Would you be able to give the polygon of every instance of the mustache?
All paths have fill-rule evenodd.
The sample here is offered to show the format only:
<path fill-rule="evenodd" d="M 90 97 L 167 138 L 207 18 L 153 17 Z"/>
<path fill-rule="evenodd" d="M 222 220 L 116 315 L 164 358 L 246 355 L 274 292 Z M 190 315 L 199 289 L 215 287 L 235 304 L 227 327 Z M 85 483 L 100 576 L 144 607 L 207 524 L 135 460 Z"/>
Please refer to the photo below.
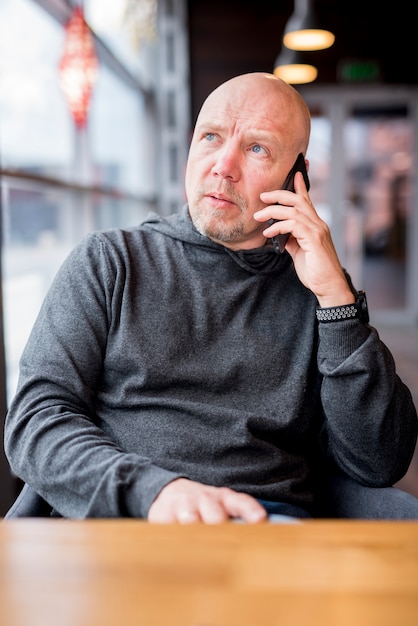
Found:
<path fill-rule="evenodd" d="M 208 191 L 202 187 L 199 190 L 199 195 L 201 199 L 206 195 L 218 195 L 225 197 L 230 201 L 237 205 L 242 213 L 246 210 L 247 206 L 247 201 L 240 193 L 236 192 L 233 185 L 228 182 L 224 182 L 221 188 L 214 190 L 212 189 Z"/>

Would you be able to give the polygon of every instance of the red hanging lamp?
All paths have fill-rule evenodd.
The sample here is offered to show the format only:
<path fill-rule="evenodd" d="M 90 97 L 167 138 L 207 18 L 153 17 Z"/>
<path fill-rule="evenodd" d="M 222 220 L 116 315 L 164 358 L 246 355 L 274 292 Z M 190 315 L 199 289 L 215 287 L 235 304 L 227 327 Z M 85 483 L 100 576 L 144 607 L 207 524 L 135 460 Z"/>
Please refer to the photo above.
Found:
<path fill-rule="evenodd" d="M 81 129 L 86 125 L 87 121 L 93 87 L 97 76 L 98 64 L 93 35 L 85 21 L 82 7 L 77 5 L 65 27 L 65 41 L 63 54 L 59 66 L 60 82 L 74 121 L 77 127 Z"/>

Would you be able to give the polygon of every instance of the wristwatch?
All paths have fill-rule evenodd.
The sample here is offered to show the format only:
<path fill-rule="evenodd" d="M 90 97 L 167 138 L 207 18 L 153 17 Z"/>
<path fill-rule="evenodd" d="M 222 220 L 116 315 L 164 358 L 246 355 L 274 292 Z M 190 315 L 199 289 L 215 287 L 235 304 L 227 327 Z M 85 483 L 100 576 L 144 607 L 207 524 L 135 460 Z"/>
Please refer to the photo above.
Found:
<path fill-rule="evenodd" d="M 322 323 L 326 323 L 351 319 L 359 319 L 364 323 L 369 323 L 369 315 L 366 294 L 364 290 L 360 290 L 355 292 L 356 299 L 355 303 L 351 303 L 346 305 L 341 305 L 336 307 L 322 308 L 318 306 L 316 309 L 316 316 L 318 321 Z"/>

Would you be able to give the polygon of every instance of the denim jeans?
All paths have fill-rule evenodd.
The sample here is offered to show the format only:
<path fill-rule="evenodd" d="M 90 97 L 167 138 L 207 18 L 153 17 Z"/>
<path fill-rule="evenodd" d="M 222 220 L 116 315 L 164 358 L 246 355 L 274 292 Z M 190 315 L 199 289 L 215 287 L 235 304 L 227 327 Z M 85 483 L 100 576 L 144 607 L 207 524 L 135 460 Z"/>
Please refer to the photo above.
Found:
<path fill-rule="evenodd" d="M 309 512 L 301 507 L 296 506 L 288 503 L 268 501 L 259 499 L 258 502 L 267 510 L 269 522 L 283 522 L 300 519 L 301 518 L 312 518 Z"/>

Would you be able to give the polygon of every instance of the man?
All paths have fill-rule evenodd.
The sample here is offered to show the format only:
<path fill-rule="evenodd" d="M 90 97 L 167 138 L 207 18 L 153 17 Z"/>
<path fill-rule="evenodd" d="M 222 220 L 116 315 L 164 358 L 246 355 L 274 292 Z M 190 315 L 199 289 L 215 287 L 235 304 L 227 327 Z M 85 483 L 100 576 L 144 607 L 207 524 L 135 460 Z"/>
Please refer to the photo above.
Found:
<path fill-rule="evenodd" d="M 69 517 L 140 517 L 152 522 L 217 523 L 233 517 L 249 522 L 263 521 L 270 510 L 303 517 L 313 512 L 315 480 L 322 461 L 369 486 L 391 485 L 406 473 L 417 438 L 417 418 L 410 394 L 396 374 L 393 358 L 365 318 L 336 254 L 327 225 L 316 214 L 300 171 L 294 177 L 295 193 L 281 188 L 299 153 L 306 154 L 310 128 L 309 110 L 296 90 L 270 74 L 254 73 L 236 77 L 220 86 L 206 100 L 197 119 L 186 170 L 187 205 L 181 214 L 164 219 L 154 214 L 137 228 L 92 234 L 76 248 L 63 265 L 46 298 L 23 355 L 19 385 L 5 424 L 5 447 L 12 469 L 53 507 L 57 515 Z M 290 232 L 285 252 L 277 254 L 270 239 Z"/>

